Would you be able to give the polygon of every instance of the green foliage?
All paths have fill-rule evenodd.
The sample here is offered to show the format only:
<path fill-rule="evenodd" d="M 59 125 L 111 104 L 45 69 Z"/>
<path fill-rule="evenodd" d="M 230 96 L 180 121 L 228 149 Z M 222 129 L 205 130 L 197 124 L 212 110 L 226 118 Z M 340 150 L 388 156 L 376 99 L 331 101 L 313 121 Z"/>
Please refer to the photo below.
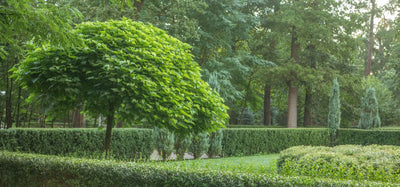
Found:
<path fill-rule="evenodd" d="M 293 147 L 286 150 L 282 151 L 278 160 L 278 168 L 280 174 L 297 176 L 300 175 L 315 177 L 333 178 L 340 179 L 378 181 L 396 183 L 400 183 L 399 173 L 400 175 L 400 149 L 396 146 L 384 146 L 372 145 L 368 146 L 352 145 L 344 145 L 330 148 L 326 147 L 319 147 L 303 146 Z"/>
<path fill-rule="evenodd" d="M 175 39 L 156 27 L 127 19 L 118 21 L 98 22 L 88 22 L 77 25 L 75 32 L 83 38 L 87 48 L 65 49 L 54 46 L 45 46 L 32 51 L 18 68 L 14 70 L 16 79 L 33 94 L 51 102 L 57 106 L 63 106 L 70 109 L 78 103 L 84 103 L 84 109 L 94 114 L 112 115 L 115 110 L 124 121 L 138 123 L 145 119 L 149 123 L 155 126 L 164 127 L 179 133 L 201 132 L 208 130 L 216 130 L 224 125 L 227 119 L 226 108 L 221 98 L 201 79 L 199 66 L 194 62 L 190 53 L 190 46 Z"/>
<path fill-rule="evenodd" d="M 379 108 L 377 100 L 375 94 L 375 89 L 373 88 L 368 88 L 364 97 L 362 98 L 361 111 L 360 119 L 358 124 L 358 128 L 366 129 L 375 128 L 380 128 L 381 126 L 381 121 L 379 115 Z"/>
<path fill-rule="evenodd" d="M 371 130 L 351 129 L 340 129 L 338 133 L 339 133 L 338 138 L 338 143 L 341 145 L 351 144 L 356 145 L 369 145 L 373 144 L 384 145 L 395 145 L 400 146 L 400 129 L 377 129 Z"/>
<path fill-rule="evenodd" d="M 294 129 L 280 128 L 282 129 L 266 128 L 259 129 L 253 128 L 246 129 L 244 128 L 236 129 L 230 128 L 223 130 L 222 151 L 222 156 L 238 156 L 260 154 L 260 153 L 264 154 L 277 153 L 287 148 L 298 145 L 312 145 L 316 146 L 319 145 L 328 146 L 331 144 L 330 139 L 331 133 L 330 129 L 304 129 L 300 128 Z"/>
<path fill-rule="evenodd" d="M 105 130 L 91 129 L 9 129 L 7 130 L 0 130 L 0 150 L 17 151 L 22 152 L 42 154 L 80 157 L 93 158 L 103 158 Z M 154 147 L 154 138 L 153 131 L 149 129 L 115 129 L 112 134 L 111 158 L 121 160 L 133 160 L 148 159 L 153 151 Z"/>
<path fill-rule="evenodd" d="M 184 159 L 184 155 L 189 149 L 192 143 L 192 138 L 193 138 L 191 134 L 183 136 L 175 136 L 175 152 L 179 160 L 183 160 Z"/>
<path fill-rule="evenodd" d="M 338 180 L 300 176 L 290 177 L 267 173 L 262 174 L 226 172 L 218 170 L 209 171 L 195 168 L 181 168 L 158 165 L 151 165 L 143 163 L 106 161 L 74 158 L 15 153 L 0 151 L 0 185 L 3 186 L 216 186 L 317 186 L 395 186 L 399 184 L 378 182 L 343 180 Z"/>
<path fill-rule="evenodd" d="M 253 125 L 255 123 L 254 114 L 251 110 L 250 108 L 246 108 L 243 112 L 242 120 L 242 124 L 245 125 Z"/>
<path fill-rule="evenodd" d="M 221 155 L 222 149 L 222 148 L 223 131 L 219 130 L 215 132 L 210 134 L 209 138 L 210 144 L 209 142 L 210 146 L 207 153 L 208 157 L 211 158 Z"/>
<path fill-rule="evenodd" d="M 200 133 L 195 136 L 193 136 L 192 143 L 190 147 L 190 151 L 193 155 L 195 159 L 201 158 L 202 155 L 207 152 L 210 146 L 209 141 L 209 135 L 208 137 L 207 133 Z"/>
<path fill-rule="evenodd" d="M 157 127 L 154 129 L 156 148 L 159 154 L 162 156 L 164 162 L 165 162 L 174 150 L 175 141 L 175 137 L 174 134 L 167 129 L 163 128 L 159 128 Z"/>
<path fill-rule="evenodd" d="M 333 134 L 336 134 L 337 129 L 341 128 L 340 127 L 340 114 L 341 116 L 340 107 L 340 96 L 339 85 L 336 77 L 333 81 L 332 91 L 331 92 L 329 100 L 329 105 L 328 122 L 327 120 L 328 127 L 332 129 L 333 130 Z"/>

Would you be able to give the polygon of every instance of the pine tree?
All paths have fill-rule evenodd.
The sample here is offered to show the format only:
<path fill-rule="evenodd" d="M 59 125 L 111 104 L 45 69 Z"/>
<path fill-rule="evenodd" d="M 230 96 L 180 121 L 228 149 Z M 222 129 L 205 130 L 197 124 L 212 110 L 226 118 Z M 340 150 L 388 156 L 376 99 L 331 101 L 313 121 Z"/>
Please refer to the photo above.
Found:
<path fill-rule="evenodd" d="M 375 128 L 380 128 L 381 126 L 381 121 L 379 116 L 379 112 L 378 103 L 375 94 L 375 89 L 373 88 L 368 88 L 364 97 L 362 98 L 361 111 L 360 119 L 358 124 L 358 128 L 366 129 Z"/>
<path fill-rule="evenodd" d="M 339 85 L 336 77 L 333 81 L 333 84 L 329 100 L 329 104 L 328 121 L 327 120 L 328 127 L 332 129 L 333 130 L 333 134 L 336 134 L 337 129 L 341 128 L 340 127 L 341 114 L 340 109 L 340 94 Z"/>

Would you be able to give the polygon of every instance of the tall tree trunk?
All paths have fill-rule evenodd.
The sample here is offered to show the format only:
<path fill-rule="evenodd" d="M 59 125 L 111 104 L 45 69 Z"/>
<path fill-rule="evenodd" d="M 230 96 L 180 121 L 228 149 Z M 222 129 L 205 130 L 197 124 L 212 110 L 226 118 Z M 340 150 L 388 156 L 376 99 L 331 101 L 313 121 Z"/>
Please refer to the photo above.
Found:
<path fill-rule="evenodd" d="M 303 125 L 304 127 L 308 126 L 312 126 L 313 125 L 312 120 L 311 112 L 312 102 L 312 90 L 308 85 L 306 88 L 305 104 L 304 108 Z"/>
<path fill-rule="evenodd" d="M 289 89 L 288 104 L 288 108 L 287 127 L 290 128 L 296 128 L 297 126 L 297 113 L 298 93 L 298 88 L 296 84 L 295 86 L 295 82 L 297 79 L 297 75 L 295 71 L 291 71 L 291 79 L 288 83 Z M 297 37 L 296 28 L 294 25 L 292 28 L 291 55 L 291 59 L 292 57 L 297 65 L 300 61 L 299 54 L 300 48 L 300 46 L 297 42 Z"/>
<path fill-rule="evenodd" d="M 16 118 L 16 127 L 20 127 L 20 111 L 21 95 L 21 86 L 19 86 L 18 89 L 18 95 L 17 104 L 16 111 L 17 109 L 15 120 Z"/>
<path fill-rule="evenodd" d="M 264 125 L 271 125 L 271 86 L 267 83 L 265 84 L 264 95 Z"/>
<path fill-rule="evenodd" d="M 81 109 L 79 108 L 73 111 L 72 122 L 72 126 L 75 128 L 84 128 L 85 126 L 85 114 L 81 114 Z"/>
<path fill-rule="evenodd" d="M 106 129 L 105 146 L 105 158 L 107 159 L 109 155 L 110 146 L 111 140 L 111 134 L 114 120 L 114 116 L 115 110 L 114 112 L 114 108 L 111 104 L 109 111 L 109 114 L 107 116 L 107 125 Z"/>
<path fill-rule="evenodd" d="M 6 81 L 7 79 L 6 88 L 6 107 L 5 105 L 6 113 L 5 120 L 6 124 L 6 128 L 12 128 L 12 121 L 13 123 L 12 114 L 12 94 L 13 82 L 11 78 L 9 76 L 7 71 L 7 76 Z"/>
<path fill-rule="evenodd" d="M 373 33 L 374 25 L 375 7 L 376 6 L 375 1 L 376 0 L 371 0 L 372 7 L 371 9 L 371 13 L 369 29 L 369 34 L 368 51 L 368 56 L 366 65 L 365 70 L 365 76 L 369 76 L 371 71 L 372 57 L 373 42 L 373 38 L 374 32 Z"/>
<path fill-rule="evenodd" d="M 31 125 L 31 121 L 33 112 L 33 104 L 31 104 L 29 114 L 30 112 L 28 120 L 28 127 L 29 129 Z"/>

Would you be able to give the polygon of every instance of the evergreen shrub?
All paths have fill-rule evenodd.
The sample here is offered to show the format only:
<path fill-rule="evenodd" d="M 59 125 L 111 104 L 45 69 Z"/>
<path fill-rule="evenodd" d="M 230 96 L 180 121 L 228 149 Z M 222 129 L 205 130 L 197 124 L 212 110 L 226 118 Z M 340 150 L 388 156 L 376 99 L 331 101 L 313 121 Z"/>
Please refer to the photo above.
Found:
<path fill-rule="evenodd" d="M 165 162 L 174 150 L 175 140 L 174 134 L 168 130 L 169 129 L 155 127 L 154 130 L 155 142 L 156 148 L 158 152 L 161 156 L 163 160 Z"/>
<path fill-rule="evenodd" d="M 234 186 L 336 186 L 398 186 L 399 184 L 379 182 L 342 180 L 301 176 L 292 177 L 273 174 L 248 174 L 219 171 L 206 171 L 201 169 L 189 168 L 178 168 L 159 165 L 150 165 L 145 163 L 125 162 L 119 162 L 107 160 L 98 160 L 64 157 L 18 153 L 0 151 L 0 186 L 209 186 L 213 187 Z"/>
<path fill-rule="evenodd" d="M 290 148 L 281 152 L 277 163 L 279 172 L 281 174 L 293 176 L 304 176 L 330 178 L 357 180 L 363 180 L 400 183 L 400 147 L 394 146 L 387 146 L 371 145 L 367 146 L 353 145 L 340 145 L 342 146 L 326 147 L 299 146 Z"/>
<path fill-rule="evenodd" d="M 190 151 L 193 155 L 195 159 L 199 158 L 205 153 L 208 151 L 210 145 L 209 142 L 209 135 L 208 137 L 207 133 L 200 133 L 195 136 L 193 136 L 192 143 L 190 147 Z"/>
<path fill-rule="evenodd" d="M 175 138 L 175 152 L 177 156 L 177 159 L 182 160 L 184 159 L 184 154 L 189 151 L 189 149 L 192 143 L 192 139 L 193 137 L 190 133 L 189 135 L 183 136 L 176 135 Z"/>
<path fill-rule="evenodd" d="M 218 130 L 217 132 L 211 133 L 209 138 L 210 140 L 210 146 L 207 154 L 209 158 L 213 158 L 217 156 L 221 155 L 222 149 L 222 144 L 223 134 L 222 130 Z"/>
<path fill-rule="evenodd" d="M 337 132 L 339 132 L 338 137 L 338 143 L 341 145 L 351 144 L 356 145 L 369 145 L 373 144 L 382 145 L 395 145 L 400 146 L 400 129 L 376 129 L 372 130 L 354 129 L 341 129 Z"/>

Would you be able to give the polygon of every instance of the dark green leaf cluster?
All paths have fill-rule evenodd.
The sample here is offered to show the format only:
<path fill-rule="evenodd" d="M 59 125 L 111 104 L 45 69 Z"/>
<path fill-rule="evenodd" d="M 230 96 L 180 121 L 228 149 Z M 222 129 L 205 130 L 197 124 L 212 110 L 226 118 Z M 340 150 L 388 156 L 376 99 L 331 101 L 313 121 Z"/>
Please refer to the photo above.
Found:
<path fill-rule="evenodd" d="M 339 180 L 324 178 L 319 178 L 300 176 L 289 177 L 275 174 L 251 174 L 235 173 L 223 171 L 213 171 L 189 168 L 180 168 L 157 165 L 150 165 L 143 163 L 125 162 L 105 161 L 85 159 L 39 155 L 16 153 L 0 151 L 0 185 L 5 186 L 93 186 L 214 186 L 218 187 L 225 186 L 306 186 L 397 186 L 400 184 L 365 181 Z"/>
<path fill-rule="evenodd" d="M 210 146 L 209 135 L 208 137 L 207 133 L 200 133 L 198 134 L 193 136 L 192 143 L 189 149 L 190 151 L 193 155 L 195 159 L 201 158 L 203 154 L 207 153 L 208 150 Z"/>
<path fill-rule="evenodd" d="M 290 148 L 281 152 L 278 161 L 278 169 L 280 174 L 295 176 L 307 176 L 325 178 L 331 178 L 357 180 L 378 181 L 396 183 L 400 182 L 399 173 L 400 175 L 400 149 L 396 146 L 389 146 L 371 145 L 367 146 L 353 145 L 340 145 L 342 146 L 330 147 L 322 147 L 300 146 Z"/>
<path fill-rule="evenodd" d="M 351 129 L 341 129 L 337 132 L 339 133 L 338 138 L 338 142 L 342 145 L 350 144 L 359 145 L 369 145 L 373 144 L 382 145 L 395 145 L 400 146 L 400 133 L 399 129 L 385 129 L 373 130 Z"/>
<path fill-rule="evenodd" d="M 86 111 L 96 114 L 111 115 L 115 110 L 124 121 L 140 123 L 144 121 L 155 126 L 167 128 L 178 133 L 202 132 L 208 130 L 214 130 L 223 127 L 228 117 L 226 113 L 227 108 L 217 93 L 210 88 L 208 84 L 201 80 L 199 65 L 194 62 L 190 53 L 190 46 L 168 35 L 163 31 L 155 27 L 127 19 L 118 21 L 98 22 L 88 22 L 77 25 L 75 31 L 84 41 L 87 47 L 66 49 L 53 46 L 44 46 L 32 51 L 14 72 L 17 79 L 30 93 L 69 109 L 82 102 Z"/>
<path fill-rule="evenodd" d="M 174 150 L 175 146 L 175 137 L 173 133 L 164 128 L 157 128 L 157 126 L 154 130 L 156 146 L 156 150 L 157 149 L 159 154 L 162 157 L 163 161 L 166 161 Z"/>
<path fill-rule="evenodd" d="M 207 154 L 209 158 L 213 158 L 217 156 L 221 155 L 222 151 L 222 147 L 223 131 L 221 130 L 219 130 L 215 132 L 210 134 L 209 138 L 209 142 L 210 146 L 208 150 Z"/>

